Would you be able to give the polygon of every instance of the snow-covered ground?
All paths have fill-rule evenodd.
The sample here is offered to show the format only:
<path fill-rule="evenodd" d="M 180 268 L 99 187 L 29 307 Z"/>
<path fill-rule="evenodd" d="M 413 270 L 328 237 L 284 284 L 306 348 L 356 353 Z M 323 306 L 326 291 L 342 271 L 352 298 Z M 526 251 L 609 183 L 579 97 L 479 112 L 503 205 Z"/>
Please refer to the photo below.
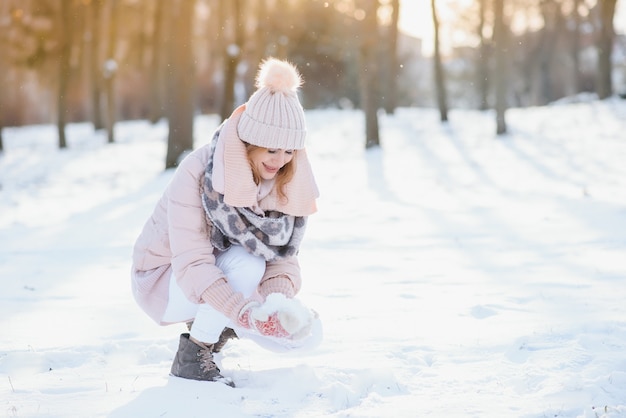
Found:
<path fill-rule="evenodd" d="M 311 217 L 300 258 L 305 281 L 300 299 L 320 313 L 326 336 L 314 352 L 276 355 L 244 340 L 232 341 L 224 351 L 221 370 L 238 384 L 236 390 L 221 384 L 181 380 L 167 375 L 183 325 L 158 327 L 133 303 L 129 281 L 130 253 L 134 240 L 173 172 L 163 172 L 167 127 L 140 121 L 118 123 L 116 144 L 107 145 L 104 133 L 94 133 L 88 124 L 68 125 L 69 149 L 58 151 L 54 126 L 33 126 L 4 129 L 5 151 L 0 157 L 0 415 L 10 417 L 468 417 L 626 417 L 626 102 L 617 99 L 508 110 L 509 136 L 496 138 L 493 113 L 452 110 L 448 125 L 440 125 L 436 110 L 400 108 L 395 116 L 381 116 L 381 149 L 364 151 L 362 113 L 355 111 L 323 110 L 307 112 L 309 126 L 308 149 L 322 194 L 318 214 Z M 216 116 L 199 116 L 195 125 L 197 146 L 207 142 L 218 123 Z"/>

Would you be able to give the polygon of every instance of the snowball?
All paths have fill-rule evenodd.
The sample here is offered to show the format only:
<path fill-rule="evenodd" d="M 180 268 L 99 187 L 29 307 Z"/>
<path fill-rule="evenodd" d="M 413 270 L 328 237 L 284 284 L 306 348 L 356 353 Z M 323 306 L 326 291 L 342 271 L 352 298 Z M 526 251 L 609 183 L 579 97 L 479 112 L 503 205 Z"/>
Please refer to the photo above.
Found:
<path fill-rule="evenodd" d="M 278 311 L 278 316 L 284 329 L 292 335 L 301 333 L 302 331 L 307 330 L 302 334 L 307 334 L 310 329 L 315 313 L 306 307 L 298 299 L 288 299 L 285 295 L 278 293 L 273 293 L 267 296 L 266 300 L 260 308 L 256 309 L 253 315 L 255 319 L 264 320 L 272 314 Z"/>

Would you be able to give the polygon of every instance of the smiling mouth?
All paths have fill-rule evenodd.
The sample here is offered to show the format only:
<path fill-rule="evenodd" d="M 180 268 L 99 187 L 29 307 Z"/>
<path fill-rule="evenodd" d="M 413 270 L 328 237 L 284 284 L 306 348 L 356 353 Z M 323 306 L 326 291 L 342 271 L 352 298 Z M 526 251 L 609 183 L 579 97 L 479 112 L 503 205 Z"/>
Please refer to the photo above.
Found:
<path fill-rule="evenodd" d="M 271 173 L 275 173 L 280 169 L 278 168 L 273 168 L 268 166 L 264 164 L 263 165 L 264 167 L 267 172 Z"/>

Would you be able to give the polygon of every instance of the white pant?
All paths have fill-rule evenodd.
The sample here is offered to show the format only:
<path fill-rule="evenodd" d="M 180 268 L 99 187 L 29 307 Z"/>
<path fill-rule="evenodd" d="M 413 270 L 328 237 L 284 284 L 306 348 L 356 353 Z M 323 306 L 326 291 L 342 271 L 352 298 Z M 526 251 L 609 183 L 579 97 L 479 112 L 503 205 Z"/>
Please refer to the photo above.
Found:
<path fill-rule="evenodd" d="M 303 340 L 293 341 L 286 339 L 275 339 L 271 337 L 265 337 L 240 327 L 229 318 L 213 308 L 208 303 L 195 304 L 189 301 L 178 284 L 173 274 L 169 284 L 169 299 L 162 321 L 171 323 L 182 322 L 194 318 L 190 333 L 195 339 L 207 343 L 213 343 L 217 342 L 221 333 L 225 327 L 233 328 L 240 338 L 248 338 L 264 348 L 276 352 L 284 352 L 309 350 L 318 346 L 322 339 L 323 332 L 321 322 L 318 317 L 313 321 L 311 335 Z M 216 257 L 216 264 L 224 273 L 227 278 L 228 282 L 235 292 L 241 292 L 246 299 L 257 291 L 258 286 L 265 272 L 266 264 L 264 258 L 250 254 L 243 247 L 233 245 L 227 251 L 219 253 Z"/>
<path fill-rule="evenodd" d="M 227 326 L 235 328 L 230 319 L 206 303 L 196 304 L 187 299 L 182 290 L 177 283 L 176 278 L 172 275 L 169 286 L 169 298 L 167 307 L 163 317 L 163 322 L 182 322 L 195 317 L 190 333 L 197 340 L 208 343 L 213 343 L 217 341 L 223 329 Z M 263 258 L 249 253 L 242 247 L 233 245 L 227 251 L 219 253 L 216 258 L 216 266 L 220 268 L 228 279 L 228 282 L 235 292 L 241 292 L 246 299 L 256 291 L 265 271 L 266 264 Z"/>

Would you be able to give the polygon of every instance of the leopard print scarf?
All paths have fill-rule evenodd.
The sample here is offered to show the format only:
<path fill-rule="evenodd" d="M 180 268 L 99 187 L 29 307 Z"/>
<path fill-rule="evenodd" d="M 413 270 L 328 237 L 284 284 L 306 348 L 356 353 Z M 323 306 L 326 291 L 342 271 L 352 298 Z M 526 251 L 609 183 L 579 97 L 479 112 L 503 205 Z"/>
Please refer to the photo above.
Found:
<path fill-rule="evenodd" d="M 249 208 L 234 207 L 225 203 L 223 195 L 214 190 L 212 182 L 213 158 L 219 134 L 217 130 L 210 146 L 210 156 L 206 167 L 202 200 L 205 212 L 213 226 L 210 230 L 210 241 L 218 249 L 224 251 L 232 245 L 241 245 L 250 253 L 262 257 L 268 261 L 289 257 L 297 254 L 303 237 L 306 225 L 306 217 L 288 215 L 277 211 L 267 211 L 261 216 Z"/>

